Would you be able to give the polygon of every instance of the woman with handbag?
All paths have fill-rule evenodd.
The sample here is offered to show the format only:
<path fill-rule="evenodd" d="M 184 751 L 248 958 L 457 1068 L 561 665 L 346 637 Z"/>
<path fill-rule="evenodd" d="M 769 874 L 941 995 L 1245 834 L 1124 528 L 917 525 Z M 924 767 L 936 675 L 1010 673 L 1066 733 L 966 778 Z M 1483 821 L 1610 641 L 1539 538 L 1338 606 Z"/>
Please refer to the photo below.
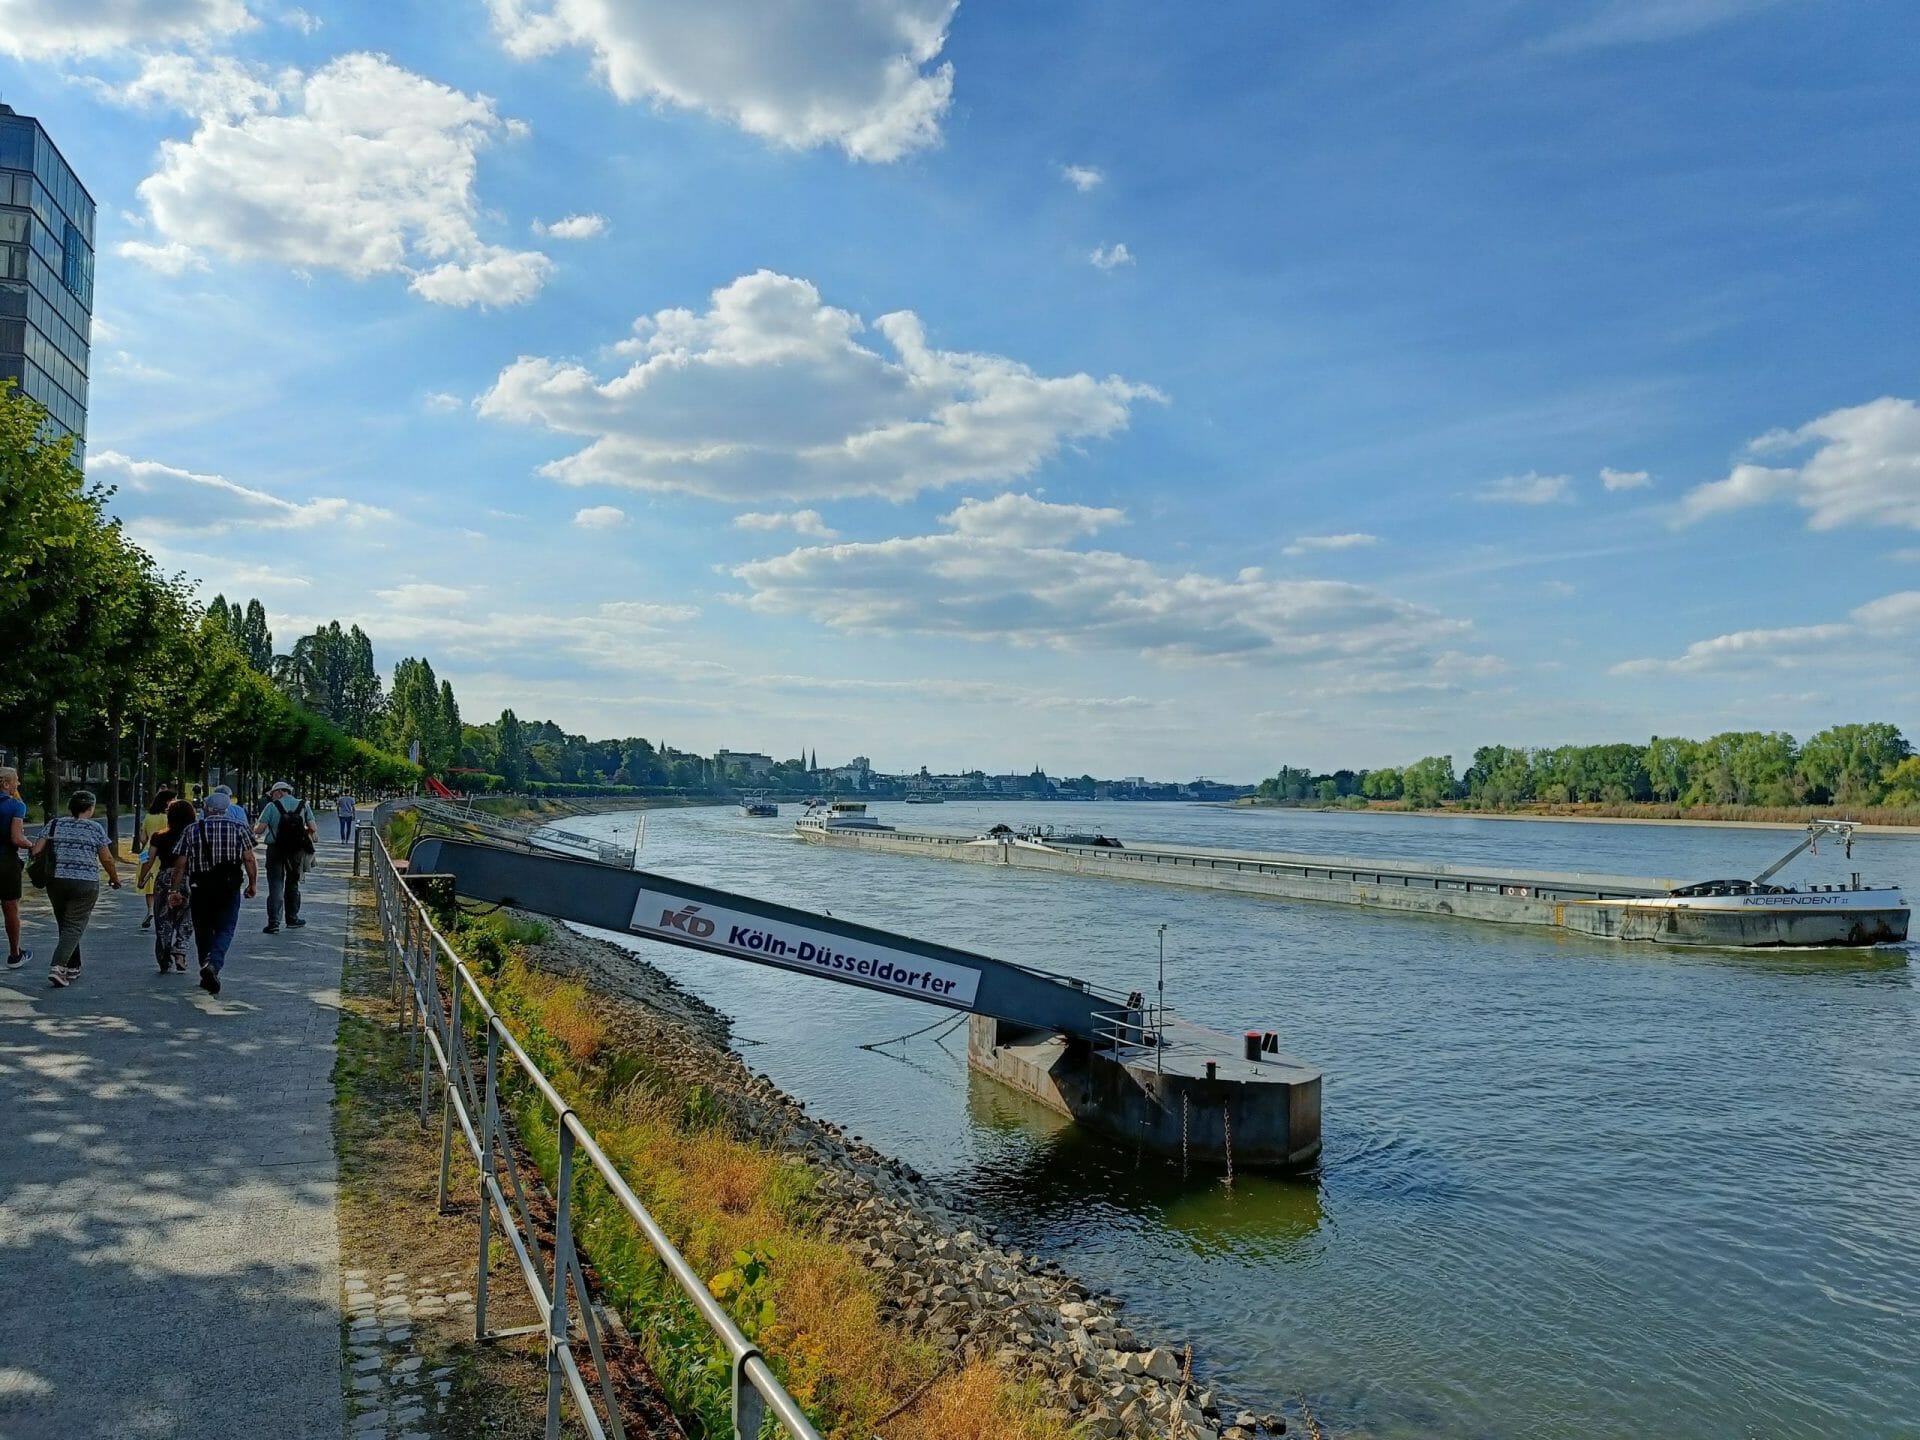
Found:
<path fill-rule="evenodd" d="M 154 952 L 159 971 L 184 973 L 187 968 L 187 951 L 194 938 L 194 928 L 190 906 L 185 901 L 177 907 L 171 904 L 171 896 L 176 890 L 184 896 L 188 895 L 188 880 L 173 873 L 178 844 L 187 827 L 196 821 L 194 808 L 190 802 L 176 799 L 170 802 L 165 813 L 167 828 L 153 832 L 149 841 L 154 890 Z"/>
<path fill-rule="evenodd" d="M 49 973 L 50 984 L 64 988 L 78 978 L 82 964 L 78 947 L 98 899 L 101 869 L 106 871 L 111 888 L 117 889 L 121 886 L 117 865 L 104 828 L 92 818 L 96 799 L 90 791 L 76 790 L 69 799 L 69 817 L 49 820 L 45 833 L 32 846 L 35 884 L 44 882 L 54 913 L 59 934 Z"/>

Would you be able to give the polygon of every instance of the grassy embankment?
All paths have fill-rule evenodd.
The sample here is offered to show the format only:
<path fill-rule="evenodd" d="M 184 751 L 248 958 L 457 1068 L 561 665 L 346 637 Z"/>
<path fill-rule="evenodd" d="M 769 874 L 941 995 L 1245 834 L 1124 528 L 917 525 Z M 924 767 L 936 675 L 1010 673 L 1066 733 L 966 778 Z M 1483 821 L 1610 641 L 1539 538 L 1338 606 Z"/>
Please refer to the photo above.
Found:
<path fill-rule="evenodd" d="M 1620 803 L 1532 803 L 1498 810 L 1454 803 L 1418 810 L 1393 801 L 1375 801 L 1363 806 L 1304 804 L 1268 801 L 1247 797 L 1231 803 L 1242 808 L 1277 808 L 1354 813 L 1416 814 L 1478 818 L 1534 818 L 1564 820 L 1654 821 L 1699 824 L 1734 824 L 1805 825 L 1809 819 L 1848 819 L 1867 825 L 1893 827 L 1920 827 L 1920 809 L 1910 807 L 1809 805 L 1780 807 L 1745 805 L 1683 805 L 1652 802 Z"/>
<path fill-rule="evenodd" d="M 880 1293 L 872 1274 L 844 1248 L 821 1237 L 811 1169 L 730 1134 L 712 1097 L 659 1069 L 643 1054 L 613 1045 L 600 1003 L 582 984 L 543 973 L 528 960 L 526 923 L 495 915 L 456 921 L 449 939 L 487 980 L 492 1003 L 596 1136 L 620 1171 L 827 1437 L 851 1440 L 1065 1440 L 1067 1424 L 1040 1408 L 1040 1396 L 980 1361 L 949 1372 L 933 1346 L 890 1329 L 878 1316 Z M 638 1339 L 675 1412 L 695 1434 L 726 1434 L 729 1368 L 708 1331 L 604 1187 L 589 1174 L 575 1193 L 576 1232 L 606 1297 Z M 556 1134 L 536 1100 L 521 1094 L 513 1107 L 522 1142 L 551 1183 L 557 1159 Z"/>

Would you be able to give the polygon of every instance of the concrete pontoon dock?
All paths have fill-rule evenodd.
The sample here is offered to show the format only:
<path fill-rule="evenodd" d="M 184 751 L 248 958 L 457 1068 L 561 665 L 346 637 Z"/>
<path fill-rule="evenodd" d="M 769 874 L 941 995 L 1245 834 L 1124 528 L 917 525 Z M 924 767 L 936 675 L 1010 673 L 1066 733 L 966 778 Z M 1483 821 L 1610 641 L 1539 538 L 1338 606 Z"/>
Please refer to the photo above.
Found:
<path fill-rule="evenodd" d="M 1303 900 L 1557 929 L 1601 938 L 1704 947 L 1854 946 L 1905 941 L 1908 910 L 1898 892 L 1853 886 L 1825 886 L 1799 892 L 1675 901 L 1686 882 L 1674 879 L 1508 869 L 1391 859 L 1315 856 L 1154 844 L 1097 845 L 1081 838 L 1009 835 L 981 837 L 928 831 L 835 829 L 801 822 L 794 835 L 806 842 L 853 849 L 1163 884 L 1273 898 Z"/>

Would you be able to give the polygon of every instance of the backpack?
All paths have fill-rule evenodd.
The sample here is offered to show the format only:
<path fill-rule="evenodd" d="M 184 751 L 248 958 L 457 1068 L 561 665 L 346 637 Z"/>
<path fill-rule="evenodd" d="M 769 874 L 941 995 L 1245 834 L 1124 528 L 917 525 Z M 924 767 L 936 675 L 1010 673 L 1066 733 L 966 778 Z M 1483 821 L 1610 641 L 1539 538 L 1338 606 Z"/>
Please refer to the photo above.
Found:
<path fill-rule="evenodd" d="M 307 808 L 304 800 L 298 801 L 295 808 L 289 812 L 281 799 L 272 802 L 281 815 L 273 830 L 273 848 L 284 855 L 310 855 L 314 853 L 313 838 L 307 827 Z"/>

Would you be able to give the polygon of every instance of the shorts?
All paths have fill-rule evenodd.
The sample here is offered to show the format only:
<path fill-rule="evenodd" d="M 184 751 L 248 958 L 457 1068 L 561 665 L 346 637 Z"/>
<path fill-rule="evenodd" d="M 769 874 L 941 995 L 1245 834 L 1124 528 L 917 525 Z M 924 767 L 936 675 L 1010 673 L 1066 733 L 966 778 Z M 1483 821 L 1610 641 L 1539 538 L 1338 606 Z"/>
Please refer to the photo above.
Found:
<path fill-rule="evenodd" d="M 0 901 L 19 901 L 22 897 L 22 884 L 25 867 L 18 857 L 17 851 L 11 846 L 0 847 Z"/>

